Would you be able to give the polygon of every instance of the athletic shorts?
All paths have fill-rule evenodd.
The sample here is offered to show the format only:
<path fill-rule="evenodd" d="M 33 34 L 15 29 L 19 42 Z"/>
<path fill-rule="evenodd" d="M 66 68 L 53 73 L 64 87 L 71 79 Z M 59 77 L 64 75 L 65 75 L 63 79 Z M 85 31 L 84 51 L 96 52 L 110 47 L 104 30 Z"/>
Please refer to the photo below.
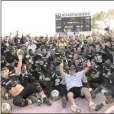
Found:
<path fill-rule="evenodd" d="M 14 105 L 16 106 L 23 107 L 28 105 L 28 101 L 27 98 L 33 94 L 35 93 L 39 93 L 43 90 L 42 89 L 39 83 L 37 82 L 33 82 L 35 83 L 31 83 L 26 86 L 22 91 L 21 93 L 20 91 L 20 94 L 14 97 L 13 102 Z"/>
<path fill-rule="evenodd" d="M 81 89 L 84 87 L 74 87 L 70 89 L 67 93 L 72 92 L 74 94 L 74 98 L 78 98 L 79 97 L 83 98 L 85 97 L 81 95 Z"/>
<path fill-rule="evenodd" d="M 60 94 L 62 97 L 67 95 L 67 90 L 65 85 L 59 85 L 54 88 L 55 89 L 57 90 L 61 93 Z"/>

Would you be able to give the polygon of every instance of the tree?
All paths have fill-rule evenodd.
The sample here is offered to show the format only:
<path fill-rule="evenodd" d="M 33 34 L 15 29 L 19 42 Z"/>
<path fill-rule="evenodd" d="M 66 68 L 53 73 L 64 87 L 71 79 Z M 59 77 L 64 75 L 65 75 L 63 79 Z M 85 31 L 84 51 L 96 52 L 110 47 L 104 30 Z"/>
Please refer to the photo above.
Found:
<path fill-rule="evenodd" d="M 114 19 L 114 9 L 110 9 L 106 12 L 102 11 L 95 14 L 92 18 L 92 29 L 101 29 L 99 23 L 97 22 L 103 23 L 107 26 L 109 26 L 109 22 Z"/>
<path fill-rule="evenodd" d="M 110 20 L 114 19 L 114 9 L 109 9 L 106 16 L 108 17 L 106 18 Z"/>

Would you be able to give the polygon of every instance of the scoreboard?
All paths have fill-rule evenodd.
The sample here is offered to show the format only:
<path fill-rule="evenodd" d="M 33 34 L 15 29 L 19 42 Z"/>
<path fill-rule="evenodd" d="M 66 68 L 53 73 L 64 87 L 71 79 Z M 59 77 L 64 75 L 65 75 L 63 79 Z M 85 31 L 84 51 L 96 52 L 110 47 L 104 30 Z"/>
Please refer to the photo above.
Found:
<path fill-rule="evenodd" d="M 64 32 L 64 30 L 67 32 L 77 32 L 75 31 L 82 32 L 91 31 L 91 17 L 89 12 L 84 12 L 82 13 L 74 13 L 64 14 L 60 14 L 60 13 L 55 15 L 56 27 L 56 32 Z"/>

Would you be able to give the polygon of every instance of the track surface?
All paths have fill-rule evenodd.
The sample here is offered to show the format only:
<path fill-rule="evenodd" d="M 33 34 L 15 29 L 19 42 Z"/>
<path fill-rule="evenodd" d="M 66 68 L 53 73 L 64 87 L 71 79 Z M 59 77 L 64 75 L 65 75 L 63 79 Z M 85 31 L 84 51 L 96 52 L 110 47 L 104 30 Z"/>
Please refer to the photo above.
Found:
<path fill-rule="evenodd" d="M 12 106 L 13 110 L 12 108 L 12 113 L 71 113 L 69 106 L 71 105 L 67 104 L 67 106 L 64 110 L 61 105 L 61 100 L 56 101 L 52 101 L 52 103 L 53 103 L 51 107 L 47 106 L 44 104 L 43 105 L 39 107 L 35 104 L 33 104 L 23 108 L 17 107 L 12 104 L 12 100 L 8 101 L 4 101 L 6 102 L 10 102 Z M 90 112 L 88 109 L 88 104 L 86 100 L 86 99 L 77 98 L 76 101 L 77 105 L 81 107 L 82 109 L 82 113 L 105 113 L 110 107 L 114 106 L 114 103 L 106 106 L 101 109 L 100 111 L 96 112 Z M 97 99 L 92 100 L 97 104 L 100 103 L 105 100 L 105 98 L 102 94 L 98 94 L 96 98 Z"/>

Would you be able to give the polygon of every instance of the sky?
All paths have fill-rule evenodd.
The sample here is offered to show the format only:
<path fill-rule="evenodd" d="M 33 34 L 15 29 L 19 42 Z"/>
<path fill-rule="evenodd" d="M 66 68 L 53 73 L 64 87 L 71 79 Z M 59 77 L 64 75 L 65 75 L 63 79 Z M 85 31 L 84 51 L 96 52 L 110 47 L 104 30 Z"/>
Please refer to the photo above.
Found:
<path fill-rule="evenodd" d="M 114 8 L 114 1 L 2 1 L 2 36 L 6 35 L 10 35 L 8 34 L 11 33 L 15 34 L 16 30 L 18 30 L 20 34 L 23 32 L 26 34 L 30 33 L 32 35 L 46 35 L 46 34 L 50 35 L 54 35 L 55 33 L 55 13 L 63 13 L 61 12 L 71 13 L 90 12 L 91 14 L 92 15 L 100 11 L 105 11 L 109 9 Z"/>

